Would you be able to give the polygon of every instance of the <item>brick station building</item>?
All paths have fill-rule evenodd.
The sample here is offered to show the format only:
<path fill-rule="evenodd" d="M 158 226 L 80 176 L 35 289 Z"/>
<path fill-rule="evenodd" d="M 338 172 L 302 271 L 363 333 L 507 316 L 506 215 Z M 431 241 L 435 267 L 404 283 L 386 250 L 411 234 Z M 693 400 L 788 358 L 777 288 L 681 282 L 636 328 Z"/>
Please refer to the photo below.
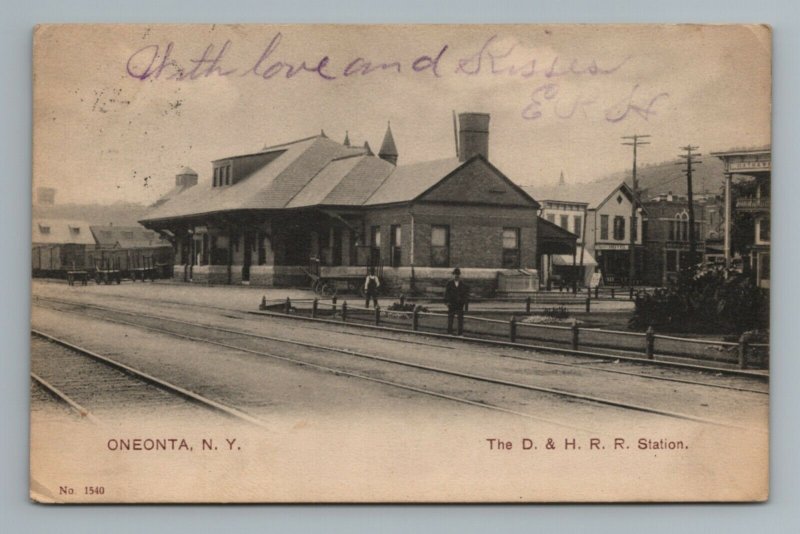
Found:
<path fill-rule="evenodd" d="M 212 178 L 198 182 L 198 174 L 187 168 L 177 176 L 175 188 L 155 204 L 140 223 L 170 238 L 176 252 L 175 278 L 192 282 L 286 286 L 307 285 L 310 271 L 330 279 L 362 280 L 370 265 L 380 269 L 385 287 L 395 291 L 440 292 L 456 265 L 478 294 L 491 294 L 502 288 L 505 275 L 527 278 L 519 286 L 538 288 L 537 266 L 538 203 L 489 162 L 489 114 L 461 113 L 457 130 L 457 157 L 398 166 L 399 155 L 390 126 L 376 157 L 367 143 L 352 147 L 347 136 L 342 144 L 320 135 L 212 161 Z"/>

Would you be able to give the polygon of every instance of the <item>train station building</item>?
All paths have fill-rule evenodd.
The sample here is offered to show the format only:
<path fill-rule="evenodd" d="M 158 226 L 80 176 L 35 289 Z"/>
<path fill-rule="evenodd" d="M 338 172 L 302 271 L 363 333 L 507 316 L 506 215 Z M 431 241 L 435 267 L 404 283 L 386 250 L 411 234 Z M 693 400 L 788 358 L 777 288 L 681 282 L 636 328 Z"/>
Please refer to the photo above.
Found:
<path fill-rule="evenodd" d="M 200 181 L 196 172 L 186 168 L 176 178 L 175 188 L 153 206 L 141 223 L 169 238 L 176 252 L 175 278 L 191 282 L 275 286 L 296 286 L 308 283 L 310 273 L 348 284 L 361 282 L 370 267 L 379 270 L 385 285 L 392 290 L 423 294 L 439 292 L 457 265 L 478 295 L 503 291 L 505 285 L 538 289 L 538 203 L 489 161 L 489 114 L 463 113 L 458 116 L 456 157 L 403 165 L 389 126 L 376 156 L 368 145 L 352 147 L 348 138 L 338 143 L 324 134 L 213 161 L 211 177 Z M 561 236 L 566 248 L 574 247 L 574 235 Z"/>

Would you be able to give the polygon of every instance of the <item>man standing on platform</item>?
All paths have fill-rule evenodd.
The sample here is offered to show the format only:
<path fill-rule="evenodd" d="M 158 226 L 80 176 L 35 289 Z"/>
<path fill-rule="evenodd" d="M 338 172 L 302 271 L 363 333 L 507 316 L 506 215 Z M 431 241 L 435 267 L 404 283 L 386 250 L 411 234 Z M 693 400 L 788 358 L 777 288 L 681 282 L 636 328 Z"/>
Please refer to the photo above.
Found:
<path fill-rule="evenodd" d="M 375 274 L 374 268 L 371 268 L 369 273 L 365 280 L 364 288 L 366 297 L 365 307 L 369 308 L 370 299 L 372 299 L 376 309 L 378 306 L 378 302 L 377 297 L 380 284 L 380 280 Z"/>
<path fill-rule="evenodd" d="M 458 335 L 463 335 L 464 312 L 469 300 L 469 286 L 464 282 L 460 280 L 460 268 L 453 269 L 453 278 L 447 284 L 445 290 L 445 302 L 448 307 L 448 334 L 452 334 L 453 328 L 454 317 L 458 315 Z"/>

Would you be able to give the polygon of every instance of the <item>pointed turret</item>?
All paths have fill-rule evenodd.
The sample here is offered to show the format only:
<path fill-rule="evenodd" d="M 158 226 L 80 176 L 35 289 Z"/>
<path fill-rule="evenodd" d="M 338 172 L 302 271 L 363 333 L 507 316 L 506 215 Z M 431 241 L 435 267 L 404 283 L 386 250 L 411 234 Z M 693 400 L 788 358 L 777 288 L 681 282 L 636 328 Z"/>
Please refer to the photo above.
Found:
<path fill-rule="evenodd" d="M 343 143 L 344 146 L 350 147 L 351 145 L 349 137 L 349 131 L 346 131 L 346 134 Z"/>
<path fill-rule="evenodd" d="M 381 146 L 378 155 L 382 159 L 394 165 L 397 165 L 398 153 L 391 130 L 390 123 L 387 123 L 387 129 Z"/>
<path fill-rule="evenodd" d="M 323 138 L 327 138 L 327 136 L 323 129 L 321 129 L 319 136 Z"/>
<path fill-rule="evenodd" d="M 366 151 L 368 155 L 374 155 L 374 153 L 371 148 L 368 142 L 366 140 L 364 143 L 364 148 Z"/>
<path fill-rule="evenodd" d="M 565 180 L 563 170 L 562 170 L 560 174 L 560 176 L 558 184 L 560 186 L 564 186 L 565 184 Z"/>

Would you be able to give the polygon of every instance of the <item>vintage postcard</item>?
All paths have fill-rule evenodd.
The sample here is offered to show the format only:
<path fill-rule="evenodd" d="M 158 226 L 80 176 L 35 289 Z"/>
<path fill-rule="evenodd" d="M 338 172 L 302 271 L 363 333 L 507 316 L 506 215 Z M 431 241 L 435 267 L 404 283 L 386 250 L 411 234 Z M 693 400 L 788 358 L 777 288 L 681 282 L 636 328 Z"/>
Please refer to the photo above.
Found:
<path fill-rule="evenodd" d="M 769 496 L 771 29 L 755 25 L 43 25 L 33 31 L 33 156 L 30 496 L 42 503 L 243 502 L 484 502 L 763 501 Z"/>

